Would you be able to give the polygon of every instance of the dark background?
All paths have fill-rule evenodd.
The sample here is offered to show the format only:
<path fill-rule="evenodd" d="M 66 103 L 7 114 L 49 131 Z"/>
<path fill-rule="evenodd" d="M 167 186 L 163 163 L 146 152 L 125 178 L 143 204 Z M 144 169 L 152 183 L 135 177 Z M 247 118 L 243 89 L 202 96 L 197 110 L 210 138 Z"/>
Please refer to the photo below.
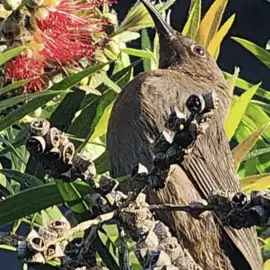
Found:
<path fill-rule="evenodd" d="M 225 20 L 234 13 L 236 13 L 236 20 L 231 30 L 223 42 L 218 63 L 222 70 L 233 73 L 235 65 L 241 68 L 240 77 L 252 83 L 263 82 L 263 87 L 270 89 L 270 74 L 269 69 L 262 64 L 256 58 L 237 43 L 229 38 L 235 36 L 247 39 L 265 48 L 265 46 L 270 37 L 270 3 L 265 0 L 230 0 L 223 19 Z M 190 0 L 176 0 L 176 4 L 172 6 L 172 26 L 176 29 L 181 31 L 186 20 L 189 6 Z M 15 253 L 0 250 L 0 270 L 21 270 L 21 262 L 17 261 Z M 118 0 L 118 4 L 114 7 L 119 15 L 120 21 L 124 20 L 125 15 L 136 0 Z M 202 0 L 203 6 L 203 14 L 205 13 L 213 1 L 211 0 Z M 138 41 L 128 45 L 131 46 L 139 47 L 140 43 Z"/>

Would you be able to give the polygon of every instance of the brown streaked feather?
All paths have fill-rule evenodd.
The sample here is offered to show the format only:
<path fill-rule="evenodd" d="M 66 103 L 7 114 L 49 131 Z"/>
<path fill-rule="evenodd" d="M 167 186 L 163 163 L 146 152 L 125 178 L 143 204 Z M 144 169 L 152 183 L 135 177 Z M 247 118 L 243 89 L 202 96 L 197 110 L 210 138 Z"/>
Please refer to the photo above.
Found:
<path fill-rule="evenodd" d="M 194 80 L 190 81 L 187 75 L 169 70 L 158 70 L 141 74 L 128 85 L 120 95 L 113 109 L 109 124 L 108 137 L 108 146 L 110 170 L 113 177 L 129 174 L 134 165 L 139 162 L 150 168 L 152 164 L 152 157 L 148 150 L 149 140 L 154 139 L 164 128 L 164 113 L 174 106 L 178 106 L 181 111 L 185 111 L 184 103 L 188 95 L 195 93 L 199 94 L 205 92 L 216 90 L 221 100 L 221 105 L 219 109 L 220 114 L 216 114 L 211 124 L 211 129 L 207 130 L 206 134 L 200 137 L 191 153 L 177 170 L 177 174 L 175 174 L 168 179 L 168 184 L 165 189 L 157 193 L 150 192 L 150 202 L 171 203 L 172 197 L 174 203 L 186 203 L 199 198 L 206 198 L 211 191 L 217 189 L 224 189 L 234 191 L 241 190 L 233 166 L 229 146 L 225 136 L 223 126 L 227 105 L 220 88 L 226 85 L 213 85 L 214 89 L 209 89 L 207 82 Z M 211 216 L 204 224 L 195 220 L 183 213 L 159 213 L 163 222 L 170 220 L 171 229 L 178 233 L 178 239 L 184 239 L 185 245 L 194 250 L 193 254 L 206 269 L 231 269 L 221 249 L 216 247 L 218 239 L 215 235 L 217 234 L 219 225 L 214 223 Z M 244 267 L 240 269 L 247 269 L 262 270 L 262 264 L 260 252 L 253 229 L 236 230 L 228 228 L 224 228 L 231 241 L 240 251 L 252 268 Z M 212 243 L 199 246 L 197 242 L 188 241 L 189 236 L 192 239 L 199 239 L 203 242 Z M 212 237 L 207 237 L 205 230 L 210 232 Z M 214 265 L 208 265 L 211 258 Z M 218 255 L 213 257 L 213 253 Z"/>

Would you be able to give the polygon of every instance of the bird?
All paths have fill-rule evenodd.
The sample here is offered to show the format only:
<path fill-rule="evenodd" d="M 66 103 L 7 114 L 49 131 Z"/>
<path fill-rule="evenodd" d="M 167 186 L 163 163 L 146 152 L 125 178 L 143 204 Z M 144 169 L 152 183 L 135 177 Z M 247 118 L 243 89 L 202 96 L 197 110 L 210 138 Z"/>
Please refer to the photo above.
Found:
<path fill-rule="evenodd" d="M 147 0 L 140 0 L 152 18 L 159 37 L 159 68 L 140 73 L 124 87 L 114 103 L 108 125 L 107 138 L 107 150 L 109 171 L 112 177 L 116 178 L 129 175 L 136 164 L 141 163 L 150 170 L 153 164 L 153 154 L 150 146 L 166 128 L 164 124 L 168 111 L 174 108 L 184 111 L 186 98 L 191 94 L 202 95 L 210 91 L 214 92 L 219 101 L 219 105 L 214 114 L 205 133 L 197 138 L 191 150 L 178 165 L 173 165 L 162 189 L 147 191 L 147 198 L 150 204 L 162 204 L 166 203 L 184 205 L 202 199 L 206 199 L 213 190 L 241 191 L 239 180 L 233 166 L 233 160 L 228 140 L 225 133 L 224 126 L 230 107 L 232 97 L 222 72 L 205 48 L 193 40 L 186 37 L 171 27 L 152 4 Z M 249 228 L 235 229 L 223 226 L 216 214 L 210 214 L 198 220 L 183 212 L 156 212 L 157 218 L 166 224 L 177 238 L 184 248 L 188 250 L 198 265 L 207 270 L 247 269 L 258 270 L 264 269 L 255 229 Z M 132 183 L 128 188 L 132 189 Z"/>

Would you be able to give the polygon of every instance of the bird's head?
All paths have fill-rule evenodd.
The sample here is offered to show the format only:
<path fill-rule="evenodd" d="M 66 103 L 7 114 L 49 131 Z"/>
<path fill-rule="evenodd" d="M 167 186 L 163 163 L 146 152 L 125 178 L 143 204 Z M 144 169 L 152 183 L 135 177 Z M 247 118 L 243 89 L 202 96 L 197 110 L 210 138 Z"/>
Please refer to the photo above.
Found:
<path fill-rule="evenodd" d="M 193 77 L 197 77 L 200 79 L 215 81 L 224 82 L 224 78 L 222 72 L 218 67 L 215 61 L 207 51 L 206 49 L 201 46 L 195 41 L 185 37 L 179 32 L 173 29 L 162 17 L 153 5 L 147 0 L 141 0 L 141 1 L 147 9 L 153 20 L 159 37 L 160 49 L 159 69 L 172 69 L 181 71 Z"/>

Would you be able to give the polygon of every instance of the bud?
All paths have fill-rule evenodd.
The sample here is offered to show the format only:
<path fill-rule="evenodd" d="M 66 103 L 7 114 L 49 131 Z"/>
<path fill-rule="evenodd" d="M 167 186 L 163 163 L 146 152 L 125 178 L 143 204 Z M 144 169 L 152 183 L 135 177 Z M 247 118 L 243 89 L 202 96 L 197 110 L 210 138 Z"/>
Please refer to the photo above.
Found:
<path fill-rule="evenodd" d="M 16 39 L 16 38 L 20 36 L 24 29 L 24 27 L 20 22 L 17 16 L 18 14 L 17 12 L 13 12 L 8 18 L 4 20 L 1 26 L 1 33 L 2 37 L 8 40 Z"/>
<path fill-rule="evenodd" d="M 27 7 L 34 8 L 41 6 L 43 4 L 44 0 L 25 0 L 25 4 Z"/>
<path fill-rule="evenodd" d="M 16 10 L 21 4 L 22 2 L 22 0 L 2 0 L 2 3 L 5 9 L 8 11 Z"/>

